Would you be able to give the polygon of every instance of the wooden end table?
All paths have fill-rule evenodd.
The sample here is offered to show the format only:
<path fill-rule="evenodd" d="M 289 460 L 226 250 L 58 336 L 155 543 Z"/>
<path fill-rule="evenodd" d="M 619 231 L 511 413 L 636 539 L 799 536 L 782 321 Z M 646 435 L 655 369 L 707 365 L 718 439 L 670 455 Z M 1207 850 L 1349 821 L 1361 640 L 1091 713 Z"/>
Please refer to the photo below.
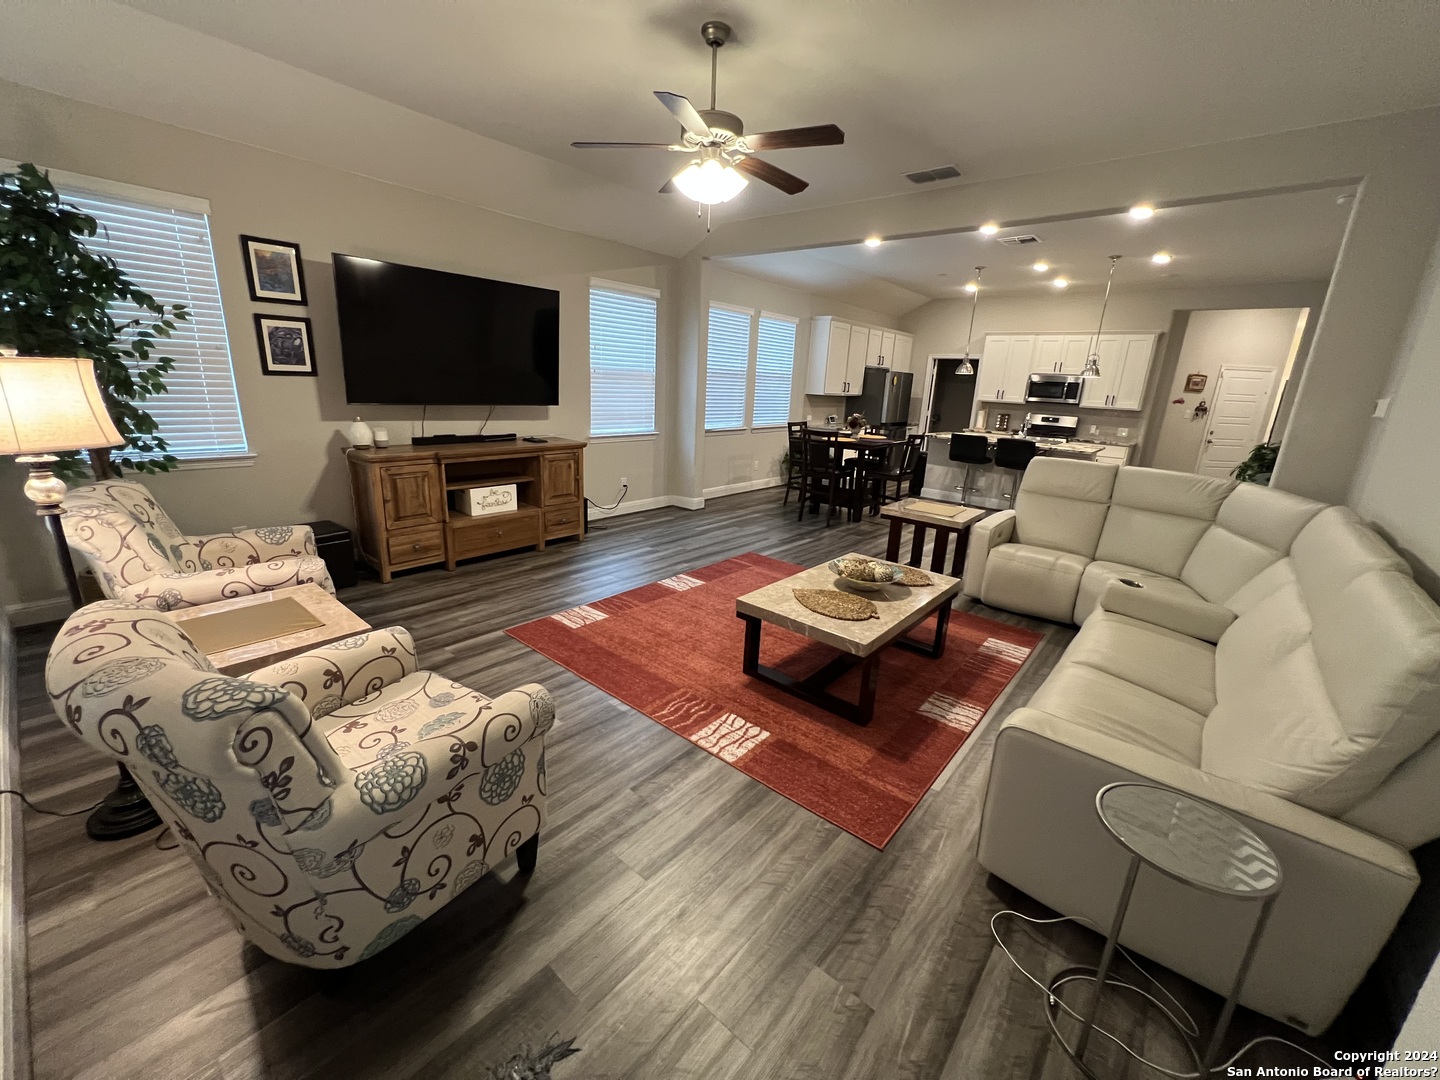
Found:
<path fill-rule="evenodd" d="M 792 594 L 795 589 L 845 588 L 824 565 L 798 573 L 737 598 L 736 615 L 746 624 L 742 669 L 744 673 L 861 726 L 871 722 L 877 693 L 879 655 L 887 645 L 896 645 L 932 658 L 943 656 L 952 601 L 962 587 L 959 579 L 933 573 L 934 585 L 922 587 L 889 585 L 878 591 L 858 593 L 875 602 L 880 618 L 860 621 L 834 619 L 805 608 Z M 770 622 L 838 650 L 838 655 L 807 677 L 799 678 L 759 663 L 762 624 Z M 858 702 L 850 702 L 829 692 L 827 687 L 858 664 L 861 668 L 861 684 Z M 935 635 L 929 644 L 908 639 L 904 635 L 934 612 L 937 616 Z M 852 554 L 847 558 L 869 558 Z"/>
<path fill-rule="evenodd" d="M 914 527 L 908 565 L 917 567 L 921 565 L 927 531 L 932 529 L 936 532 L 930 568 L 935 573 L 943 572 L 948 547 L 953 537 L 955 549 L 949 575 L 958 578 L 963 574 L 969 529 L 976 522 L 991 514 L 991 510 L 954 505 L 954 514 L 947 511 L 953 505 L 925 499 L 908 498 L 882 507 L 879 515 L 890 522 L 886 558 L 893 562 L 899 559 L 903 525 L 909 524 Z"/>

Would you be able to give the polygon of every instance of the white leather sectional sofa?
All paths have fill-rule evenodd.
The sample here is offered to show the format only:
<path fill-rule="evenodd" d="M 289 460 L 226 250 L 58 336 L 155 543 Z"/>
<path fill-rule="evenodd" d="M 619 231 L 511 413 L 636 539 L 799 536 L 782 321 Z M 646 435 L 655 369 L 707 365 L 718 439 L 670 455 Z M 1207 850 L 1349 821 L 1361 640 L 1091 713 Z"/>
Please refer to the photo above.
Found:
<path fill-rule="evenodd" d="M 1265 488 L 1179 473 L 1041 458 L 1028 468 L 1014 506 L 972 528 L 964 590 L 987 604 L 1083 625 L 1047 682 L 998 732 L 979 844 L 979 859 L 986 868 L 1052 908 L 1109 926 L 1128 859 L 1098 820 L 1093 801 L 1100 787 L 1120 780 L 1150 781 L 1198 796 L 1233 812 L 1265 838 L 1281 860 L 1285 880 L 1241 999 L 1247 1006 L 1315 1034 L 1328 1026 L 1378 953 L 1419 881 L 1409 850 L 1440 835 L 1440 611 L 1415 584 L 1407 564 L 1352 512 Z M 1125 944 L 1222 994 L 1229 991 L 1257 906 L 1213 897 L 1151 872 L 1141 874 L 1125 927 Z"/>

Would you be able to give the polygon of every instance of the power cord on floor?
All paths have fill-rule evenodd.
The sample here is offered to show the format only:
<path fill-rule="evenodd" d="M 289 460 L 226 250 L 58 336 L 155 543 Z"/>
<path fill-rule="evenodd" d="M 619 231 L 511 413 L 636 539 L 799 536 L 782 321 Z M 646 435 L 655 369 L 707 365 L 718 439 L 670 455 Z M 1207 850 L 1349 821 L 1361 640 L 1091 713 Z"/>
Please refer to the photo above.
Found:
<path fill-rule="evenodd" d="M 16 796 L 29 809 L 40 814 L 58 817 L 70 817 L 88 813 L 96 809 L 103 803 L 102 799 L 84 808 L 68 811 L 62 811 L 46 809 L 33 803 L 19 790 L 6 788 L 0 790 L 0 795 L 8 794 Z"/>
<path fill-rule="evenodd" d="M 619 496 L 614 504 L 606 506 L 597 503 L 587 497 L 584 500 L 587 510 L 592 507 L 599 511 L 606 512 L 613 511 L 619 507 L 628 493 L 628 483 L 621 487 Z M 606 526 L 600 525 L 587 525 L 587 531 L 605 531 Z"/>
<path fill-rule="evenodd" d="M 1043 925 L 1072 922 L 1103 934 L 1102 929 L 1089 920 L 1081 917 L 1032 918 L 1014 910 L 1005 909 L 995 913 L 990 922 L 992 933 L 1001 950 L 1020 973 L 1044 993 L 1048 1005 L 1057 1006 L 1083 1024 L 1085 1018 L 1054 994 L 1047 986 L 1023 967 L 1003 942 L 996 923 L 1003 916 L 1012 916 L 1032 924 Z M 1124 947 L 1117 944 L 1117 949 L 1174 1007 L 1179 1017 L 1157 997 L 1141 988 L 1112 977 L 1107 977 L 1106 985 L 1133 991 L 1157 1006 L 1180 1030 L 1191 1038 L 1198 1038 L 1199 1029 L 1194 1019 L 1164 987 Z M 1333 1063 L 1290 1041 L 1276 1036 L 1260 1036 L 1248 1042 L 1227 1060 L 1212 1067 L 1211 1075 L 1222 1073 L 1260 1043 L 1277 1042 L 1290 1047 L 1328 1068 L 1334 1068 Z M 1177 1072 L 1151 1062 L 1129 1047 L 1117 1036 L 1096 1024 L 1092 1031 L 1109 1040 L 1142 1065 L 1177 1080 L 1200 1080 L 1205 1074 L 1197 1072 Z M 1069 981 L 1087 976 L 1072 976 Z"/>

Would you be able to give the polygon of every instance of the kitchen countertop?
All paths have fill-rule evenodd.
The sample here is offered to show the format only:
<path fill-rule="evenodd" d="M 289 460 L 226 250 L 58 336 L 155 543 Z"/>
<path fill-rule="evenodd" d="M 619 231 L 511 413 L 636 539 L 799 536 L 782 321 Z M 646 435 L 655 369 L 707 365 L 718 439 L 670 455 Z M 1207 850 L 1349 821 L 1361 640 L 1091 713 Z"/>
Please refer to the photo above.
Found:
<path fill-rule="evenodd" d="M 1021 438 L 1038 443 L 1040 453 L 1050 453 L 1059 456 L 1073 456 L 1086 457 L 1098 454 L 1111 445 L 1089 440 L 1050 441 L 1029 436 L 1022 436 L 1007 432 L 985 431 L 965 431 L 958 434 L 985 435 L 993 441 L 997 438 Z M 931 432 L 931 437 L 948 440 L 955 432 Z"/>

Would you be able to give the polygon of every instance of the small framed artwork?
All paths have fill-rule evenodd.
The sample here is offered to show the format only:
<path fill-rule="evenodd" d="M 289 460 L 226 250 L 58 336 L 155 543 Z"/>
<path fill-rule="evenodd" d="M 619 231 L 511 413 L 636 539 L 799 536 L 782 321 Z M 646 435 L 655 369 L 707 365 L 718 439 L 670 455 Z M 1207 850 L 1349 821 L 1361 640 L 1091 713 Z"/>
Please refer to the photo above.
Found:
<path fill-rule="evenodd" d="M 317 374 L 313 349 L 310 318 L 255 314 L 255 320 L 263 372 L 268 375 L 284 375 L 313 376 Z"/>
<path fill-rule="evenodd" d="M 1186 393 L 1198 393 L 1203 392 L 1207 382 L 1207 375 L 1200 373 L 1194 373 L 1187 375 L 1184 388 Z"/>
<path fill-rule="evenodd" d="M 300 250 L 298 244 L 243 235 L 241 239 L 251 300 L 261 302 L 307 304 Z"/>

